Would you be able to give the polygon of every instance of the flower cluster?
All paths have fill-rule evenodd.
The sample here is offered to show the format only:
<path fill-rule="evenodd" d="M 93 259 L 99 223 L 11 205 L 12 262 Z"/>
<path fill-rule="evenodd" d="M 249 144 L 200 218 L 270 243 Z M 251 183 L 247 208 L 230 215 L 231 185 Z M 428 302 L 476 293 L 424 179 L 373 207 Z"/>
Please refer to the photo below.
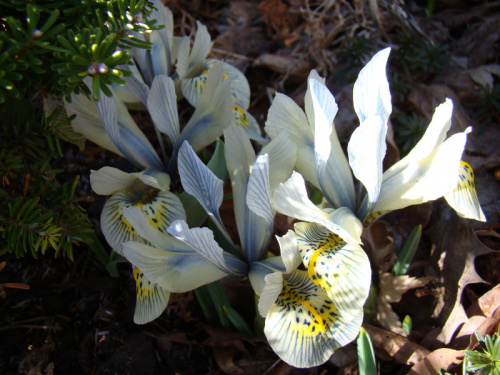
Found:
<path fill-rule="evenodd" d="M 408 155 L 384 172 L 381 165 L 386 151 L 386 136 L 391 108 L 391 99 L 385 71 L 390 49 L 381 50 L 362 70 L 354 86 L 354 105 L 360 124 L 350 139 L 347 158 L 342 149 L 333 124 L 337 106 L 323 79 L 313 70 L 309 76 L 304 111 L 284 94 L 277 94 L 269 111 L 263 138 L 255 119 L 247 112 L 250 94 L 247 81 L 241 72 L 225 63 L 207 58 L 211 44 L 207 30 L 200 23 L 192 47 L 188 37 L 174 37 L 172 13 L 158 1 L 158 16 L 167 27 L 146 36 L 153 44 L 152 51 L 134 50 L 135 65 L 126 90 L 118 90 L 112 98 L 102 96 L 96 103 L 83 96 L 76 96 L 66 106 L 68 112 L 78 114 L 72 125 L 87 138 L 129 160 L 139 171 L 128 173 L 108 166 L 91 173 L 91 182 L 96 193 L 110 196 L 102 212 L 101 225 L 108 244 L 132 264 L 137 287 L 135 322 L 142 324 L 157 318 L 165 309 L 171 292 L 186 292 L 229 276 L 242 280 L 248 278 L 259 298 L 258 310 L 265 319 L 264 332 L 273 350 L 286 362 L 297 367 L 317 366 L 328 360 L 333 351 L 353 341 L 358 334 L 363 320 L 363 306 L 368 296 L 371 282 L 371 264 L 361 245 L 362 229 L 387 212 L 442 197 L 462 216 L 485 221 L 474 189 L 472 170 L 461 158 L 469 130 L 445 138 L 451 122 L 452 104 L 450 99 L 438 107 L 423 138 Z M 162 158 L 133 120 L 126 107 L 136 103 L 149 111 L 161 146 Z M 224 174 L 229 174 L 238 238 L 231 237 L 220 214 L 224 193 Z M 281 254 L 269 257 L 268 248 L 273 235 L 275 216 L 277 212 L 299 220 L 287 234 L 278 238 Z M 222 136 L 222 157 L 206 166 L 197 153 Z M 177 106 L 182 98 L 195 108 L 190 120 L 181 127 Z M 324 203 L 317 207 L 308 198 L 305 179 L 323 193 Z M 184 190 L 178 195 L 170 191 L 171 179 Z M 202 225 L 206 216 L 212 221 L 211 229 Z M 256 155 L 250 139 L 259 144 L 260 150 Z"/>

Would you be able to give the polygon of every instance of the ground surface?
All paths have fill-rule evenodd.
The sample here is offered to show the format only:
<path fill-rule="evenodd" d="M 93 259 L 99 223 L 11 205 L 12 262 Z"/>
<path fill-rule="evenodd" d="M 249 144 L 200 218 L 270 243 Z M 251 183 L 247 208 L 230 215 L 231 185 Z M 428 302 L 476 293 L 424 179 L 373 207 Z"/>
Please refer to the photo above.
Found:
<path fill-rule="evenodd" d="M 499 94 L 488 96 L 480 89 L 489 83 L 498 88 L 500 53 L 500 3 L 495 1 L 438 1 L 432 13 L 426 17 L 426 6 L 434 2 L 416 1 L 400 6 L 398 2 L 330 1 L 322 4 L 300 0 L 200 1 L 168 1 L 174 13 L 177 34 L 189 34 L 199 20 L 207 26 L 215 42 L 213 56 L 233 63 L 245 72 L 252 90 L 251 112 L 262 126 L 274 91 L 284 92 L 301 104 L 310 68 L 315 68 L 325 77 L 341 108 L 335 122 L 341 139 L 346 142 L 357 123 L 352 107 L 352 83 L 361 67 L 374 52 L 388 45 L 394 46 L 389 71 L 394 108 L 392 122 L 396 141 L 390 144 L 386 164 L 390 165 L 413 144 L 426 125 L 436 105 L 450 96 L 456 104 L 452 131 L 464 130 L 469 124 L 474 126 L 464 157 L 475 169 L 478 194 L 488 221 L 481 223 L 458 218 L 443 200 L 390 214 L 365 233 L 365 244 L 378 269 L 379 301 L 374 305 L 385 306 L 383 318 L 366 327 L 372 338 L 382 374 L 406 374 L 414 363 L 423 361 L 431 368 L 451 368 L 461 362 L 461 353 L 441 348 L 463 349 L 469 345 L 470 334 L 476 328 L 485 333 L 494 333 L 500 319 L 500 265 L 500 153 Z M 157 320 L 142 327 L 132 323 L 135 293 L 128 264 L 119 265 L 120 277 L 111 277 L 95 255 L 87 247 L 77 247 L 74 262 L 46 257 L 38 260 L 3 257 L 7 264 L 0 274 L 0 283 L 25 283 L 31 290 L 8 289 L 0 303 L 0 374 L 357 374 L 354 348 L 349 347 L 320 368 L 302 370 L 294 369 L 279 360 L 263 339 L 246 337 L 206 322 L 192 293 L 173 296 L 166 312 Z M 89 171 L 107 165 L 119 165 L 121 161 L 91 144 L 82 154 L 77 148 L 68 147 L 63 162 L 68 179 L 81 174 L 80 197 L 82 204 L 97 224 L 103 201 L 91 192 L 88 177 Z M 392 279 L 387 274 L 409 233 L 418 224 L 422 224 L 423 234 L 416 255 L 408 274 L 416 278 L 433 277 L 427 280 Z M 250 319 L 254 306 L 250 288 L 229 283 L 223 284 L 235 308 Z M 413 327 L 409 339 L 390 333 L 406 315 L 411 316 Z M 403 290 L 401 297 L 389 294 L 396 286 Z M 413 367 L 414 374 L 428 374 L 420 367 Z M 277 222 L 278 230 L 285 230 L 286 221 Z M 137 113 L 138 122 L 145 117 Z"/>

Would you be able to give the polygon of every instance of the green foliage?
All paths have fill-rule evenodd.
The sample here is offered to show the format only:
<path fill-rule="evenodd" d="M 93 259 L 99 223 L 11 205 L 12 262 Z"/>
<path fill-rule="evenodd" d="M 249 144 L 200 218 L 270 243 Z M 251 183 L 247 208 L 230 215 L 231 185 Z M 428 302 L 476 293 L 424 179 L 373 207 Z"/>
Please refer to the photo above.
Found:
<path fill-rule="evenodd" d="M 478 350 L 465 350 L 464 369 L 467 374 L 490 375 L 500 375 L 500 338 L 499 331 L 492 336 L 488 335 L 484 337 L 477 331 L 475 333 L 480 346 Z"/>
<path fill-rule="evenodd" d="M 413 325 L 411 317 L 408 315 L 406 315 L 403 320 L 402 323 L 402 329 L 408 334 L 406 335 L 410 335 L 412 331 Z"/>
<path fill-rule="evenodd" d="M 374 40 L 363 35 L 356 35 L 353 37 L 347 36 L 348 43 L 347 43 L 345 48 L 341 51 L 339 55 L 340 59 L 346 61 L 350 65 L 356 67 L 363 67 L 372 56 L 375 51 Z"/>
<path fill-rule="evenodd" d="M 422 225 L 420 224 L 413 229 L 405 243 L 397 260 L 393 267 L 392 272 L 395 276 L 405 275 L 413 258 L 415 254 L 421 237 L 422 229 Z"/>
<path fill-rule="evenodd" d="M 48 249 L 53 249 L 56 256 L 63 255 L 73 259 L 73 246 L 81 242 L 91 243 L 92 224 L 75 200 L 75 192 L 79 179 L 77 178 L 71 183 L 59 183 L 56 175 L 62 171 L 51 168 L 51 160 L 63 156 L 61 142 L 75 142 L 77 135 L 70 131 L 68 119 L 59 121 L 59 111 L 55 111 L 46 121 L 40 111 L 33 111 L 29 101 L 21 100 L 8 107 L 6 105 L 1 112 L 0 191 L 1 202 L 0 207 L 0 254 L 13 253 L 20 258 L 30 252 L 36 258 L 39 253 L 45 254 Z"/>
<path fill-rule="evenodd" d="M 359 375 L 373 375 L 377 374 L 377 369 L 375 356 L 373 346 L 368 332 L 362 327 L 361 327 L 359 335 L 357 339 L 357 351 L 358 355 Z"/>
<path fill-rule="evenodd" d="M 428 82 L 432 80 L 443 73 L 447 66 L 449 61 L 448 47 L 446 45 L 440 46 L 431 45 L 408 34 L 401 33 L 397 42 L 399 48 L 395 50 L 392 59 L 395 63 L 394 74 L 399 74 L 403 76 L 402 79 L 408 82 Z"/>
<path fill-rule="evenodd" d="M 153 11 L 152 2 L 143 0 L 91 0 L 83 1 L 75 0 L 61 1 L 57 0 L 35 1 L 20 1 L 0 0 L 3 12 L 0 24 L 0 103 L 4 103 L 8 97 L 17 99 L 27 95 L 31 89 L 39 89 L 60 96 L 69 96 L 71 92 L 90 91 L 82 82 L 87 75 L 92 77 L 92 91 L 94 98 L 98 98 L 100 88 L 107 95 L 111 94 L 108 86 L 114 83 L 124 84 L 122 77 L 129 73 L 119 66 L 130 63 L 131 57 L 127 50 L 134 47 L 147 49 L 151 44 L 136 37 L 134 33 L 141 33 L 160 28 L 155 26 L 156 20 L 147 20 Z"/>
<path fill-rule="evenodd" d="M 402 155 L 406 155 L 418 142 L 422 137 L 426 130 L 428 125 L 428 121 L 414 112 L 409 113 L 411 114 L 397 113 L 393 116 L 393 127 L 395 135 L 395 140 L 401 151 Z"/>

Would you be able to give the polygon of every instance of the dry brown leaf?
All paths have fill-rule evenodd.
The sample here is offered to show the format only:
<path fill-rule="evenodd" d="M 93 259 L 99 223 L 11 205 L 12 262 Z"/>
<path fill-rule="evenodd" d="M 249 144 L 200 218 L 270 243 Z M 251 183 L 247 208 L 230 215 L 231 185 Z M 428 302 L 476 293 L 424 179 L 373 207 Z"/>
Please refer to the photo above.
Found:
<path fill-rule="evenodd" d="M 418 362 L 430 353 L 428 350 L 400 335 L 390 332 L 386 330 L 369 325 L 363 325 L 369 334 L 374 347 L 375 353 L 381 358 L 388 358 L 388 360 L 394 360 L 399 363 L 411 365 Z"/>
<path fill-rule="evenodd" d="M 392 232 L 389 229 L 389 224 L 383 221 L 377 221 L 368 228 L 363 231 L 362 236 L 362 241 L 371 258 L 376 264 L 376 268 L 383 272 L 388 272 L 394 264 L 397 258 L 394 248 L 394 241 Z"/>
<path fill-rule="evenodd" d="M 483 337 L 488 334 L 491 335 L 498 331 L 498 329 L 500 322 L 500 308 L 497 308 L 481 325 L 477 330 Z M 468 348 L 470 350 L 474 349 L 478 343 L 477 339 L 475 335 L 471 335 L 471 339 Z"/>
<path fill-rule="evenodd" d="M 220 327 L 208 325 L 204 325 L 205 330 L 209 336 L 204 340 L 202 344 L 212 347 L 231 347 L 236 349 L 240 352 L 248 352 L 244 345 L 243 341 L 256 343 L 264 343 L 264 340 L 254 339 L 250 339 L 242 333 L 229 331 Z"/>
<path fill-rule="evenodd" d="M 408 375 L 438 375 L 440 369 L 448 370 L 454 366 L 460 364 L 464 356 L 464 352 L 446 348 L 442 348 L 434 351 L 413 366 L 408 373 Z"/>
<path fill-rule="evenodd" d="M 476 315 L 469 318 L 469 319 L 460 329 L 459 333 L 453 339 L 450 344 L 450 348 L 458 350 L 463 350 L 467 348 L 470 342 L 471 335 L 473 335 L 476 330 L 485 322 L 487 318 L 483 316 Z"/>
<path fill-rule="evenodd" d="M 290 57 L 290 56 L 272 54 L 268 53 L 261 54 L 254 62 L 253 65 L 259 67 L 265 67 L 269 69 L 282 74 L 286 74 L 292 77 L 295 77 L 302 80 L 308 76 L 310 71 L 313 67 L 310 62 L 299 58 Z"/>
<path fill-rule="evenodd" d="M 214 347 L 214 356 L 217 363 L 220 368 L 224 374 L 233 375 L 244 375 L 247 373 L 238 366 L 235 362 L 234 358 L 238 351 L 232 347 L 223 347 L 225 348 L 218 347 Z"/>
<path fill-rule="evenodd" d="M 499 284 L 478 299 L 478 305 L 480 309 L 484 316 L 488 317 L 492 315 L 500 306 L 500 284 Z"/>
<path fill-rule="evenodd" d="M 433 277 L 426 277 L 418 278 L 407 276 L 408 275 L 395 276 L 391 273 L 384 273 L 380 275 L 380 279 L 378 303 L 377 320 L 379 324 L 393 332 L 406 337 L 407 333 L 402 328 L 401 322 L 392 309 L 390 303 L 395 303 L 400 301 L 403 294 L 410 289 L 421 287 L 427 284 Z"/>
<path fill-rule="evenodd" d="M 494 12 L 489 13 L 491 14 L 485 16 L 485 22 L 478 23 L 480 26 L 463 36 L 457 46 L 457 47 L 463 55 L 468 57 L 468 63 L 469 69 L 483 64 L 488 61 L 494 60 L 495 46 L 500 37 L 500 30 L 498 26 L 500 22 L 500 16 Z"/>
<path fill-rule="evenodd" d="M 467 220 L 459 218 L 447 205 L 441 204 L 435 219 L 434 224 L 428 232 L 432 240 L 436 246 L 436 250 L 433 259 L 440 258 L 439 265 L 441 280 L 445 289 L 442 301 L 435 309 L 434 313 L 444 324 L 438 339 L 445 343 L 449 343 L 457 328 L 468 320 L 467 316 L 461 302 L 462 291 L 467 284 L 485 282 L 477 273 L 474 266 L 474 259 L 478 256 L 492 251 L 481 243 L 477 238 L 473 230 L 469 225 Z"/>
<path fill-rule="evenodd" d="M 469 70 L 468 73 L 475 83 L 484 87 L 490 87 L 491 90 L 494 86 L 494 81 L 495 79 L 493 75 L 500 76 L 500 65 L 496 64 L 486 64 L 488 65 L 483 65 L 473 69 Z"/>

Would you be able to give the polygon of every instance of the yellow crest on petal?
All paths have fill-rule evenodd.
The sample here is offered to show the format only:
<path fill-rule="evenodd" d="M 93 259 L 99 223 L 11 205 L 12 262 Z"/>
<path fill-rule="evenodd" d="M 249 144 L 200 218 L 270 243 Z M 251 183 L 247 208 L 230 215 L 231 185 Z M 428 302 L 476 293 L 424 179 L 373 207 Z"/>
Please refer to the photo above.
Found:
<path fill-rule="evenodd" d="M 450 206 L 462 217 L 473 219 L 480 221 L 486 221 L 486 218 L 480 206 L 475 187 L 474 178 L 474 173 L 472 167 L 467 162 L 461 161 L 460 163 L 458 184 L 456 188 L 444 196 Z"/>
<path fill-rule="evenodd" d="M 327 361 L 335 349 L 345 345 L 353 340 L 357 335 L 362 319 L 362 312 L 352 319 L 347 320 L 339 313 L 334 304 L 320 287 L 312 282 L 305 271 L 297 270 L 283 275 L 283 288 L 276 301 L 268 312 L 264 330 L 267 338 L 274 351 L 286 362 L 297 367 L 310 367 L 319 365 Z"/>
<path fill-rule="evenodd" d="M 348 244 L 337 235 L 321 225 L 313 223 L 297 223 L 295 227 L 298 247 L 309 277 L 316 284 L 322 288 L 341 313 L 347 317 L 356 315 L 362 310 L 364 302 L 368 296 L 371 282 L 371 269 L 369 260 L 366 254 L 358 244 Z"/>

